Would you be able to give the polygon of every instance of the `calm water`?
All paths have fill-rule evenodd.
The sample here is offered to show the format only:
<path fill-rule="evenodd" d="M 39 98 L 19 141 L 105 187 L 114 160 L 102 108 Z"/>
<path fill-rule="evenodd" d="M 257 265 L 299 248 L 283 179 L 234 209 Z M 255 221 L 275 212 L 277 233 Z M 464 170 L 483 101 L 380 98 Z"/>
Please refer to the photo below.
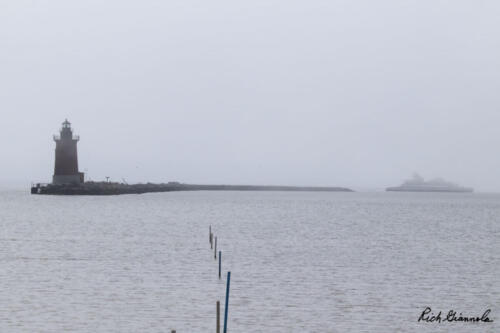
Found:
<path fill-rule="evenodd" d="M 168 332 L 175 328 L 178 333 L 215 332 L 215 301 L 220 300 L 224 305 L 225 279 L 218 281 L 218 268 L 208 241 L 208 226 L 212 226 L 223 254 L 223 271 L 232 271 L 229 328 L 232 332 L 500 332 L 500 195 L 467 194 L 215 192 L 169 193 L 107 197 L 77 197 L 31 196 L 23 192 L 0 192 L 0 302 L 0 332 Z M 493 324 L 447 323 L 416 323 L 425 306 L 445 312 L 454 309 L 468 315 L 480 315 L 490 307 Z"/>

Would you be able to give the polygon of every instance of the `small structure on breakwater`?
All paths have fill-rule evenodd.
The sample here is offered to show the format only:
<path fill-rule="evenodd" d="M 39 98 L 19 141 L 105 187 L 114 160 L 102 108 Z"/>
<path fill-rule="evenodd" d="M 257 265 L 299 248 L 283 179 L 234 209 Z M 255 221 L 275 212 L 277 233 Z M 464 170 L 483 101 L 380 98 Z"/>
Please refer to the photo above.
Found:
<path fill-rule="evenodd" d="M 74 195 L 107 195 L 130 194 L 138 194 L 152 192 L 187 191 L 197 191 L 201 190 L 216 191 L 291 191 L 352 192 L 350 189 L 341 187 L 313 187 L 279 186 L 237 185 L 208 185 L 186 184 L 175 182 L 156 184 L 149 183 L 145 184 L 129 184 L 109 182 L 84 182 L 84 174 L 78 171 L 77 143 L 79 140 L 79 136 L 73 136 L 71 125 L 66 119 L 60 131 L 60 136 L 53 136 L 56 143 L 55 160 L 55 166 L 52 184 L 45 184 L 39 183 L 31 186 L 31 194 Z"/>

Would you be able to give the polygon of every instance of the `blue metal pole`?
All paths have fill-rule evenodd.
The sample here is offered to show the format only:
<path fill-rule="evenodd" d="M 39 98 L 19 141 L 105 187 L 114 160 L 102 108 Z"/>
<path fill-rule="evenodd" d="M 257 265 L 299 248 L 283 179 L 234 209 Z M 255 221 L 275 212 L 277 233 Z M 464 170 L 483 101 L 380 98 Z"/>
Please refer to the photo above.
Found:
<path fill-rule="evenodd" d="M 223 333 L 227 333 L 227 325 L 228 313 L 229 299 L 230 281 L 231 274 L 230 270 L 227 274 L 227 281 L 226 296 L 225 311 L 224 324 L 224 328 Z"/>

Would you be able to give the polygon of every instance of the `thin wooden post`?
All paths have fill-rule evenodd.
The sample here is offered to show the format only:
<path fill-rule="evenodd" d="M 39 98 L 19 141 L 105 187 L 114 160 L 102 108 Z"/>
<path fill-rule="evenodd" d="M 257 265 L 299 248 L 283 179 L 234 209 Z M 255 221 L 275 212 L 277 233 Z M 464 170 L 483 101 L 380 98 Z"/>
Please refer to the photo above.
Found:
<path fill-rule="evenodd" d="M 176 330 L 171 330 L 171 333 L 176 333 Z"/>
<path fill-rule="evenodd" d="M 216 304 L 216 333 L 220 333 L 220 301 L 217 301 Z"/>
<path fill-rule="evenodd" d="M 219 251 L 219 279 L 221 279 L 221 251 Z"/>
<path fill-rule="evenodd" d="M 215 242 L 214 255 L 214 259 L 217 259 L 217 237 L 215 237 Z"/>
<path fill-rule="evenodd" d="M 209 243 L 211 243 L 212 242 L 211 237 L 212 239 L 211 225 L 209 227 Z"/>
<path fill-rule="evenodd" d="M 229 300 L 230 282 L 231 273 L 232 272 L 228 271 L 227 276 L 226 299 L 225 306 L 224 327 L 223 333 L 227 333 L 227 326 L 228 314 Z"/>

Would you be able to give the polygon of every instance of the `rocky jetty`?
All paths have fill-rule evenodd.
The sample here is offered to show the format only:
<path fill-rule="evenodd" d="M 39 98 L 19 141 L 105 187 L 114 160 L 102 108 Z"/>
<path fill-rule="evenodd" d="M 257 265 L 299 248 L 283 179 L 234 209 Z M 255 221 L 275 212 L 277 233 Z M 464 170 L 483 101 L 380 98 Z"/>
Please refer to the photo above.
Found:
<path fill-rule="evenodd" d="M 156 184 L 151 183 L 141 184 L 129 184 L 110 182 L 86 182 L 81 184 L 36 184 L 31 187 L 31 194 L 68 195 L 109 195 L 132 194 L 138 194 L 154 192 L 187 191 L 303 191 L 326 192 L 353 192 L 350 189 L 341 187 L 308 187 L 286 186 L 267 186 L 245 185 L 208 185 L 186 184 L 175 182 Z"/>

